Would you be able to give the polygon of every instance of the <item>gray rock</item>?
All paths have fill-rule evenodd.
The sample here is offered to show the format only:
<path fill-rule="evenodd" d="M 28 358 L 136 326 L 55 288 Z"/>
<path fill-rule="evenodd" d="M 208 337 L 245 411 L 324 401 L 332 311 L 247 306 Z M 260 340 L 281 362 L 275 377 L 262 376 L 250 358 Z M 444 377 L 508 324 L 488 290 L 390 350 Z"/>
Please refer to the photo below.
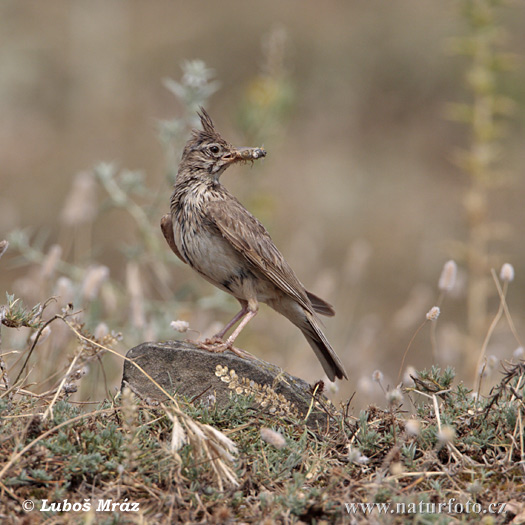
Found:
<path fill-rule="evenodd" d="M 196 343 L 180 341 L 158 343 L 146 342 L 129 350 L 126 356 L 130 361 L 125 361 L 121 388 L 128 386 L 139 396 L 150 401 L 165 401 L 168 397 L 142 372 L 144 371 L 165 390 L 171 394 L 181 395 L 192 401 L 208 401 L 210 396 L 214 396 L 214 401 L 222 406 L 227 403 L 232 393 L 240 395 L 253 395 L 257 404 L 266 411 L 277 416 L 288 413 L 304 418 L 308 415 L 307 422 L 309 426 L 326 426 L 329 417 L 316 400 L 312 402 L 312 387 L 303 380 L 288 374 L 276 366 L 256 358 L 242 358 L 229 351 L 216 353 L 200 348 Z M 324 397 L 318 395 L 323 404 L 330 404 Z"/>

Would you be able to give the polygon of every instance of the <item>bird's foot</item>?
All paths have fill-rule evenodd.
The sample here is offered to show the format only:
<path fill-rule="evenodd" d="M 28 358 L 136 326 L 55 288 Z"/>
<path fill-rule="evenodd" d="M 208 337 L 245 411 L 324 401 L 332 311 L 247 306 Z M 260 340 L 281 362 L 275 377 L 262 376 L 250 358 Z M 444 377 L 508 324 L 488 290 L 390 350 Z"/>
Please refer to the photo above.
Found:
<path fill-rule="evenodd" d="M 219 337 L 215 336 L 198 343 L 198 347 L 215 353 L 221 353 L 227 350 L 231 351 L 238 356 L 242 358 L 248 358 L 253 357 L 249 353 L 243 350 L 233 346 L 233 341 L 228 340 L 224 341 Z"/>

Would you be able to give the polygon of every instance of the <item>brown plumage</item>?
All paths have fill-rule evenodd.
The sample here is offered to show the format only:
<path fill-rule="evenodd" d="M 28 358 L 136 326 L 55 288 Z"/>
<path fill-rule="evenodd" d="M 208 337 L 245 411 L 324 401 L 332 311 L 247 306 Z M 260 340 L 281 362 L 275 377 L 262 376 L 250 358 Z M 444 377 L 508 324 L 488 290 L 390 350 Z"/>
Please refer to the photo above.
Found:
<path fill-rule="evenodd" d="M 214 285 L 236 297 L 242 309 L 213 340 L 220 345 L 215 350 L 234 349 L 233 342 L 247 323 L 256 315 L 259 302 L 264 302 L 286 317 L 300 329 L 313 349 L 330 379 L 347 377 L 344 367 L 323 333 L 316 313 L 331 316 L 335 313 L 331 305 L 305 289 L 274 244 L 265 228 L 219 181 L 219 177 L 229 165 L 241 161 L 252 161 L 267 154 L 261 148 L 234 148 L 219 135 L 206 111 L 202 109 L 199 114 L 203 130 L 193 130 L 191 138 L 184 148 L 171 201 L 171 212 L 162 218 L 161 227 L 168 244 L 176 255 Z M 226 341 L 221 341 L 226 332 L 239 320 L 239 324 Z"/>

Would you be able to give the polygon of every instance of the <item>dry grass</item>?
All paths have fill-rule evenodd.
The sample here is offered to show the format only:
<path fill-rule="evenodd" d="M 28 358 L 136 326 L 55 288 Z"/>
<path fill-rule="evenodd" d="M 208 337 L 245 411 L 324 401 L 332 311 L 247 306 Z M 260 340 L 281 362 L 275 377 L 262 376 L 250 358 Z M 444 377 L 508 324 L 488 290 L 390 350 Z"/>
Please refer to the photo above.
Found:
<path fill-rule="evenodd" d="M 489 523 L 507 523 L 525 511 L 525 452 L 523 436 L 525 379 L 525 364 L 521 362 L 507 367 L 496 389 L 487 399 L 473 394 L 461 384 L 453 385 L 453 371 L 435 369 L 415 375 L 412 385 L 403 387 L 395 396 L 386 394 L 386 408 L 372 407 L 353 417 L 350 404 L 337 410 L 332 404 L 325 404 L 332 417 L 331 427 L 312 431 L 291 412 L 278 415 L 257 403 L 253 395 L 233 395 L 228 406 L 220 408 L 208 400 L 192 405 L 180 398 L 165 406 L 147 406 L 127 390 L 94 409 L 71 402 L 67 388 L 37 396 L 23 390 L 4 390 L 1 401 L 2 427 L 0 442 L 0 490 L 1 496 L 0 514 L 14 523 L 40 522 L 65 523 L 91 521 L 128 523 L 262 522 L 265 518 L 268 523 L 328 522 L 335 523 L 351 519 L 358 523 L 409 523 L 418 517 L 428 523 L 469 523 L 480 519 L 475 510 L 505 509 Z M 376 509 L 370 516 L 360 506 L 350 519 L 345 504 L 389 503 L 396 512 L 383 517 Z M 463 512 L 429 512 L 432 504 L 450 504 L 457 510 L 462 506 Z M 66 501 L 72 504 L 89 502 L 90 510 L 63 512 Z M 117 504 L 113 511 L 95 512 L 97 507 L 110 499 Z M 22 507 L 24 500 L 33 500 L 37 510 L 25 513 Z M 89 352 L 83 338 L 79 338 L 79 355 Z M 138 512 L 132 512 L 127 504 L 137 504 Z M 275 431 L 282 439 L 275 445 Z"/>

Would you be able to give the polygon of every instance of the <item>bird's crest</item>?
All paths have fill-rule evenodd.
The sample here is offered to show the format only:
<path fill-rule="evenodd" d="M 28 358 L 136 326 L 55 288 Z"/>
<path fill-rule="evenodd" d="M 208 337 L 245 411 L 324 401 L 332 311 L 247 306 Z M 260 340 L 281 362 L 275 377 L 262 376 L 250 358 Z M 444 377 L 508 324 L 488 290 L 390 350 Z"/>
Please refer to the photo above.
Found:
<path fill-rule="evenodd" d="M 202 126 L 202 130 L 194 129 L 192 133 L 194 138 L 200 143 L 205 142 L 215 142 L 224 141 L 216 129 L 210 116 L 203 107 L 200 107 L 198 114 Z"/>

